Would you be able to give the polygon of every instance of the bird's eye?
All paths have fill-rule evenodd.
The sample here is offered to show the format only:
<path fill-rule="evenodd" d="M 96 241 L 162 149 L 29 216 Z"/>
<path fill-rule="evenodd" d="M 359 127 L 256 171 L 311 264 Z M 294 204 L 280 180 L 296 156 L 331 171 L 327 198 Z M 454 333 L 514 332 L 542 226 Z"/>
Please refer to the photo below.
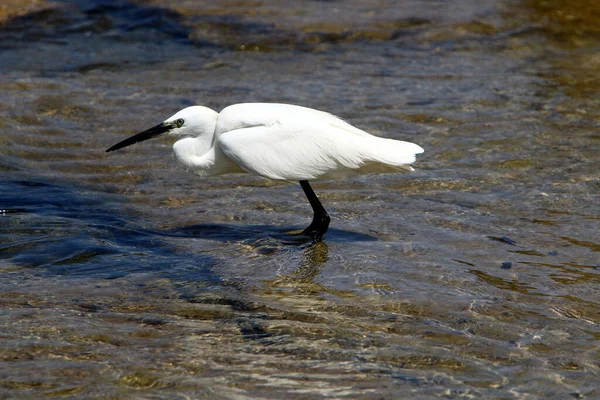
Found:
<path fill-rule="evenodd" d="M 176 120 L 176 124 L 177 128 L 179 128 L 184 125 L 184 120 L 180 118 Z"/>

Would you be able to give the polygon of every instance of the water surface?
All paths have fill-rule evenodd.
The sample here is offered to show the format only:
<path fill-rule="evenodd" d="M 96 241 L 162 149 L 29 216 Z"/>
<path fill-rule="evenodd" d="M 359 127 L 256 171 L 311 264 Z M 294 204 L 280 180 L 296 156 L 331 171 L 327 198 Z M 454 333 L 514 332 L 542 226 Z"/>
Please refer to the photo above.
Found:
<path fill-rule="evenodd" d="M 0 8 L 0 210 L 0 314 L 3 328 L 0 350 L 0 396 L 10 398 L 363 398 L 436 397 L 535 398 L 593 398 L 598 396 L 600 308 L 598 127 L 600 123 L 599 9 L 594 1 L 411 1 L 400 4 L 371 1 L 321 2 L 99 1 L 22 2 L 8 2 Z M 299 186 L 242 175 L 200 179 L 177 168 L 167 139 L 146 142 L 108 155 L 104 149 L 194 103 L 218 109 L 244 101 L 287 102 L 327 110 L 374 134 L 418 143 L 426 149 L 413 172 L 317 182 L 312 185 L 333 218 L 324 242 L 313 246 L 286 246 L 272 239 L 285 230 L 302 228 L 310 222 L 311 210 Z"/>

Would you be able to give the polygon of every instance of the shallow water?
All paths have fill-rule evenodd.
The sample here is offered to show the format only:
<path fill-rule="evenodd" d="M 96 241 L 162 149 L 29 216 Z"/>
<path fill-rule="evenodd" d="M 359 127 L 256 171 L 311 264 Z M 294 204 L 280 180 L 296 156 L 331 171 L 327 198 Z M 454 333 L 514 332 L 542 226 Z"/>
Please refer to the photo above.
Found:
<path fill-rule="evenodd" d="M 599 220 L 600 10 L 595 1 L 411 1 L 400 4 L 372 1 L 329 2 L 231 1 L 103 1 L 7 2 L 0 9 L 0 262 L 0 397 L 143 398 L 397 398 L 401 397 L 590 398 L 600 396 Z M 311 211 L 299 186 L 242 175 L 199 179 L 177 168 L 167 139 L 146 142 L 115 153 L 103 153 L 109 146 L 162 120 L 188 104 L 203 104 L 217 109 L 241 101 L 289 102 L 327 110 L 374 134 L 415 142 L 426 148 L 413 173 L 370 176 L 312 184 L 333 218 L 324 242 L 311 246 L 286 246 L 273 239 L 286 230 L 301 228 L 310 222 Z"/>

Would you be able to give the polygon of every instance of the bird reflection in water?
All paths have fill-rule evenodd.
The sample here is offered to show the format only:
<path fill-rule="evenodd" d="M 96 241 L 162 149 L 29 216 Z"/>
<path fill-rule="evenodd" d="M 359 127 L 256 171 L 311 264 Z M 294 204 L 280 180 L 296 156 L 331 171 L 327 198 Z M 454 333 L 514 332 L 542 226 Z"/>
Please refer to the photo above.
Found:
<path fill-rule="evenodd" d="M 274 279 L 265 283 L 273 288 L 292 288 L 304 293 L 311 293 L 327 291 L 321 284 L 314 283 L 314 279 L 320 275 L 321 267 L 329 260 L 329 249 L 327 244 L 323 242 L 317 242 L 312 245 L 301 247 L 302 257 L 299 266 L 293 272 L 283 275 L 278 276 Z"/>

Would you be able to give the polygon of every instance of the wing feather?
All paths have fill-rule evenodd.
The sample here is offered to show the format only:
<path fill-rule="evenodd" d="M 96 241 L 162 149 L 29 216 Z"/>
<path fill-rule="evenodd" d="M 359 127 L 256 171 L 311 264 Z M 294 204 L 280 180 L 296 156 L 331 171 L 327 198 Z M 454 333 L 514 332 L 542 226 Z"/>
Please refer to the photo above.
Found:
<path fill-rule="evenodd" d="M 224 154 L 248 172 L 278 180 L 310 180 L 333 176 L 342 176 L 360 172 L 377 172 L 396 169 L 411 169 L 409 164 L 415 162 L 415 155 L 424 150 L 413 143 L 375 137 L 357 128 L 330 114 L 297 106 L 267 105 L 272 107 L 257 109 L 257 105 L 247 104 L 230 111 L 224 115 L 230 119 L 220 120 L 221 127 L 218 142 Z M 240 119 L 240 115 L 246 116 L 244 120 Z"/>

